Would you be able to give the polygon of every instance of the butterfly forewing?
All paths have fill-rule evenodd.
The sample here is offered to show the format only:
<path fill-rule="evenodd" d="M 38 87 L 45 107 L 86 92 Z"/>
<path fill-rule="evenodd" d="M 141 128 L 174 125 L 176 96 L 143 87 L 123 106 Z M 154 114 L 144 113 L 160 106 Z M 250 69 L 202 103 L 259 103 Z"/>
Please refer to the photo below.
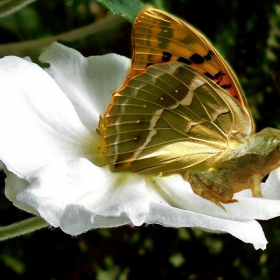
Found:
<path fill-rule="evenodd" d="M 188 65 L 202 73 L 212 80 L 237 100 L 237 101 L 245 110 L 251 120 L 251 133 L 253 133 L 253 123 L 246 99 L 238 82 L 233 72 L 224 60 L 209 42 L 196 30 L 188 24 L 164 12 L 154 9 L 148 9 L 139 14 L 135 22 L 133 34 L 133 40 L 134 52 L 131 70 L 127 76 L 127 80 L 142 72 L 148 67 L 155 64 L 177 61 L 182 62 Z"/>
<path fill-rule="evenodd" d="M 144 175 L 182 173 L 188 168 L 230 148 L 237 141 L 241 141 L 247 138 L 250 132 L 250 118 L 238 103 L 222 89 L 199 72 L 185 64 L 177 62 L 158 64 L 148 68 L 142 73 L 129 80 L 124 86 L 114 93 L 111 104 L 108 108 L 104 116 L 105 129 L 103 135 L 105 142 L 105 155 L 113 171 L 129 171 Z"/>

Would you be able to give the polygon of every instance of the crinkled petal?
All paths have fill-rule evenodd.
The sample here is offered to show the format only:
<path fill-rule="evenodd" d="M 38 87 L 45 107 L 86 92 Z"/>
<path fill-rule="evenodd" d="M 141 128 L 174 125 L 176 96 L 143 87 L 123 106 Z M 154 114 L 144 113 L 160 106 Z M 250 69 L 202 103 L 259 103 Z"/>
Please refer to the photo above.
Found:
<path fill-rule="evenodd" d="M 48 222 L 52 225 L 61 227 L 68 234 L 76 235 L 93 228 L 117 226 L 127 224 L 139 226 L 145 223 L 150 224 L 154 223 L 174 227 L 196 227 L 215 232 L 225 232 L 229 233 L 245 242 L 253 243 L 255 247 L 264 249 L 267 242 L 259 224 L 253 220 L 232 220 L 230 216 L 217 217 L 193 211 L 192 206 L 183 203 L 182 192 L 172 192 L 177 187 L 182 188 L 184 182 L 176 175 L 164 178 L 155 177 L 151 178 L 144 178 L 131 174 L 111 173 L 107 167 L 96 167 L 84 158 L 67 162 L 60 162 L 44 168 L 34 173 L 29 179 L 32 184 L 17 196 L 17 200 L 32 207 Z M 198 197 L 186 188 L 185 195 L 194 197 Z M 171 181 L 176 184 L 171 187 Z"/>
<path fill-rule="evenodd" d="M 131 222 L 137 225 L 143 224 L 144 220 L 142 216 L 144 214 L 139 209 L 142 200 L 137 195 L 145 185 L 145 180 L 129 174 L 124 175 L 116 173 L 112 174 L 107 167 L 98 167 L 94 165 L 86 159 L 76 159 L 65 162 L 58 162 L 38 170 L 29 176 L 28 180 L 30 184 L 27 188 L 17 195 L 17 200 L 34 208 L 47 222 L 56 227 L 59 226 L 66 232 L 70 234 L 78 234 L 88 230 L 94 227 L 99 227 L 100 222 L 104 226 L 109 227 Z M 95 221 L 96 216 L 104 216 L 104 221 Z M 134 191 L 125 192 L 127 185 Z M 114 218 L 114 224 L 110 224 L 110 218 Z M 125 209 L 132 212 L 128 215 Z M 109 217 L 108 221 L 105 219 Z"/>
<path fill-rule="evenodd" d="M 234 196 L 238 201 L 237 203 L 225 204 L 226 211 L 225 211 L 212 202 L 194 194 L 189 184 L 180 176 L 175 175 L 173 176 L 159 178 L 155 178 L 155 182 L 158 184 L 157 191 L 162 197 L 168 198 L 170 205 L 182 209 L 187 209 L 199 213 L 225 219 L 240 221 L 246 221 L 255 219 L 266 220 L 280 215 L 280 200 L 271 200 L 264 191 L 264 198 L 260 198 L 252 197 L 251 190 L 247 190 Z"/>
<path fill-rule="evenodd" d="M 246 243 L 252 243 L 256 249 L 265 249 L 266 247 L 267 241 L 264 235 L 262 228 L 259 223 L 253 220 L 243 221 L 236 221 L 227 219 L 223 219 L 210 216 L 186 210 L 184 210 L 173 207 L 167 205 L 153 204 L 150 209 L 150 213 L 146 222 L 152 224 L 159 224 L 170 227 L 191 227 L 200 228 L 204 230 L 216 232 L 221 232 L 228 233 L 232 235 Z"/>
<path fill-rule="evenodd" d="M 11 56 L 0 59 L 0 78 L 1 90 L 0 115 L 1 119 L 0 126 L 1 135 L 0 140 L 0 158 L 9 170 L 21 177 L 27 176 L 31 172 L 41 167 L 58 160 L 67 160 L 72 158 L 83 157 L 90 159 L 94 162 L 101 160 L 101 156 L 98 151 L 98 147 L 100 139 L 97 133 L 92 133 L 83 125 L 69 100 L 50 76 L 38 66 L 26 60 Z"/>
<path fill-rule="evenodd" d="M 4 168 L 6 176 L 5 185 L 5 194 L 8 199 L 13 202 L 14 205 L 19 208 L 33 214 L 38 215 L 39 215 L 39 213 L 27 203 L 23 202 L 17 200 L 17 195 L 23 192 L 28 187 L 30 183 L 26 180 L 17 176 L 16 175 L 5 168 Z"/>
<path fill-rule="evenodd" d="M 111 93 L 121 85 L 130 66 L 130 59 L 116 54 L 108 54 L 101 56 L 94 56 L 86 58 L 76 51 L 76 50 L 68 48 L 55 42 L 50 48 L 41 55 L 40 60 L 51 64 L 50 68 L 45 70 L 50 74 L 72 102 L 81 120 L 89 130 L 94 131 L 97 127 L 99 115 L 104 113 L 107 108 L 111 98 Z"/>
<path fill-rule="evenodd" d="M 197 227 L 209 230 L 215 232 L 227 232 L 247 243 L 253 243 L 256 249 L 260 248 L 264 249 L 267 242 L 262 229 L 258 223 L 254 220 L 258 213 L 260 204 L 262 209 L 262 203 L 255 205 L 254 198 L 250 197 L 249 204 L 256 206 L 253 210 L 257 212 L 255 212 L 246 210 L 249 205 L 240 198 L 238 203 L 224 205 L 227 211 L 225 211 L 210 201 L 204 199 L 198 195 L 194 194 L 189 184 L 179 175 L 170 176 L 161 178 L 159 177 L 154 177 L 154 181 L 158 186 L 153 188 L 154 192 L 155 189 L 160 198 L 161 203 L 165 200 L 168 204 L 163 212 L 159 209 L 154 214 L 149 216 L 149 218 L 153 217 L 149 223 L 159 223 L 166 226 L 183 227 Z M 157 221 L 156 216 L 160 216 L 162 221 L 161 223 Z M 266 219 L 271 218 L 271 215 L 267 215 Z M 167 214 L 169 211 L 170 215 Z M 279 207 L 277 209 L 279 212 Z"/>

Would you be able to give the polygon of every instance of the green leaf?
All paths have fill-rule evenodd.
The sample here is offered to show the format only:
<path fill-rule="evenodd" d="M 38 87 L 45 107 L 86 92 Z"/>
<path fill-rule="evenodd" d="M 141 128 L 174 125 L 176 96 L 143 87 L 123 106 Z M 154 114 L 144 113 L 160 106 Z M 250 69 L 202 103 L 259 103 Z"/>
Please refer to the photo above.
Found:
<path fill-rule="evenodd" d="M 7 0 L 0 2 L 0 18 L 7 16 L 19 10 L 32 3 L 36 1 L 37 0 Z"/>
<path fill-rule="evenodd" d="M 144 5 L 141 1 L 137 0 L 98 0 L 96 1 L 100 3 L 106 7 L 111 11 L 114 13 L 120 14 L 121 15 L 131 22 L 134 22 L 135 19 L 140 12 L 140 11 L 144 9 Z"/>

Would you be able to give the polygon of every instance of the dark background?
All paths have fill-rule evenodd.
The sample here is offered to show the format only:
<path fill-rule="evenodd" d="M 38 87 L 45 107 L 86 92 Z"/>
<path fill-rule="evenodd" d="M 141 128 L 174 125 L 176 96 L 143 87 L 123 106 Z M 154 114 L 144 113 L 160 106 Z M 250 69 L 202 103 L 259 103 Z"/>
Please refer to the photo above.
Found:
<path fill-rule="evenodd" d="M 65 234 L 58 229 L 44 229 L 24 236 L 0 243 L 0 279 L 95 279 L 102 280 L 121 279 L 218 279 L 280 279 L 280 217 L 267 221 L 260 221 L 269 242 L 266 251 L 256 250 L 251 244 L 246 244 L 227 234 L 220 235 L 205 233 L 200 230 L 187 228 L 175 229 L 152 225 L 133 228 L 129 226 L 91 231 L 74 238 Z M 169 12 L 184 19 L 203 32 L 214 44 L 233 68 L 239 78 L 246 95 L 256 123 L 257 131 L 268 126 L 279 128 L 280 120 L 280 93 L 279 50 L 277 33 L 280 29 L 280 19 L 276 1 L 214 0 L 179 0 L 177 1 L 160 1 Z M 38 39 L 66 32 L 91 23 L 105 16 L 107 11 L 92 1 L 57 1 L 38 1 L 19 12 L 0 20 L 0 44 Z M 118 29 L 105 34 L 101 32 L 67 44 L 77 49 L 87 56 L 114 52 L 131 57 L 131 25 L 128 21 Z M 4 197 L 4 172 L 0 173 L 1 190 L 0 201 L 0 225 L 7 225 L 28 218 L 29 214 L 16 208 Z M 43 49 L 21 53 L 35 58 Z M 270 46 L 272 41 L 276 42 L 274 47 Z"/>

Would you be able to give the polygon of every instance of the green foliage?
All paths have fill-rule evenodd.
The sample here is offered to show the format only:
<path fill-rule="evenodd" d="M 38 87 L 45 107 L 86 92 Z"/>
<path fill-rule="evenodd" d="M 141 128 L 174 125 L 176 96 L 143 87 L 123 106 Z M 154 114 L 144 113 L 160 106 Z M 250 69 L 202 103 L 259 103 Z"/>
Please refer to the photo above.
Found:
<path fill-rule="evenodd" d="M 98 2 L 102 4 L 114 13 L 117 13 L 121 15 L 133 23 L 136 17 L 139 13 L 142 9 L 143 11 L 144 6 L 142 2 L 138 0 L 98 0 Z"/>

